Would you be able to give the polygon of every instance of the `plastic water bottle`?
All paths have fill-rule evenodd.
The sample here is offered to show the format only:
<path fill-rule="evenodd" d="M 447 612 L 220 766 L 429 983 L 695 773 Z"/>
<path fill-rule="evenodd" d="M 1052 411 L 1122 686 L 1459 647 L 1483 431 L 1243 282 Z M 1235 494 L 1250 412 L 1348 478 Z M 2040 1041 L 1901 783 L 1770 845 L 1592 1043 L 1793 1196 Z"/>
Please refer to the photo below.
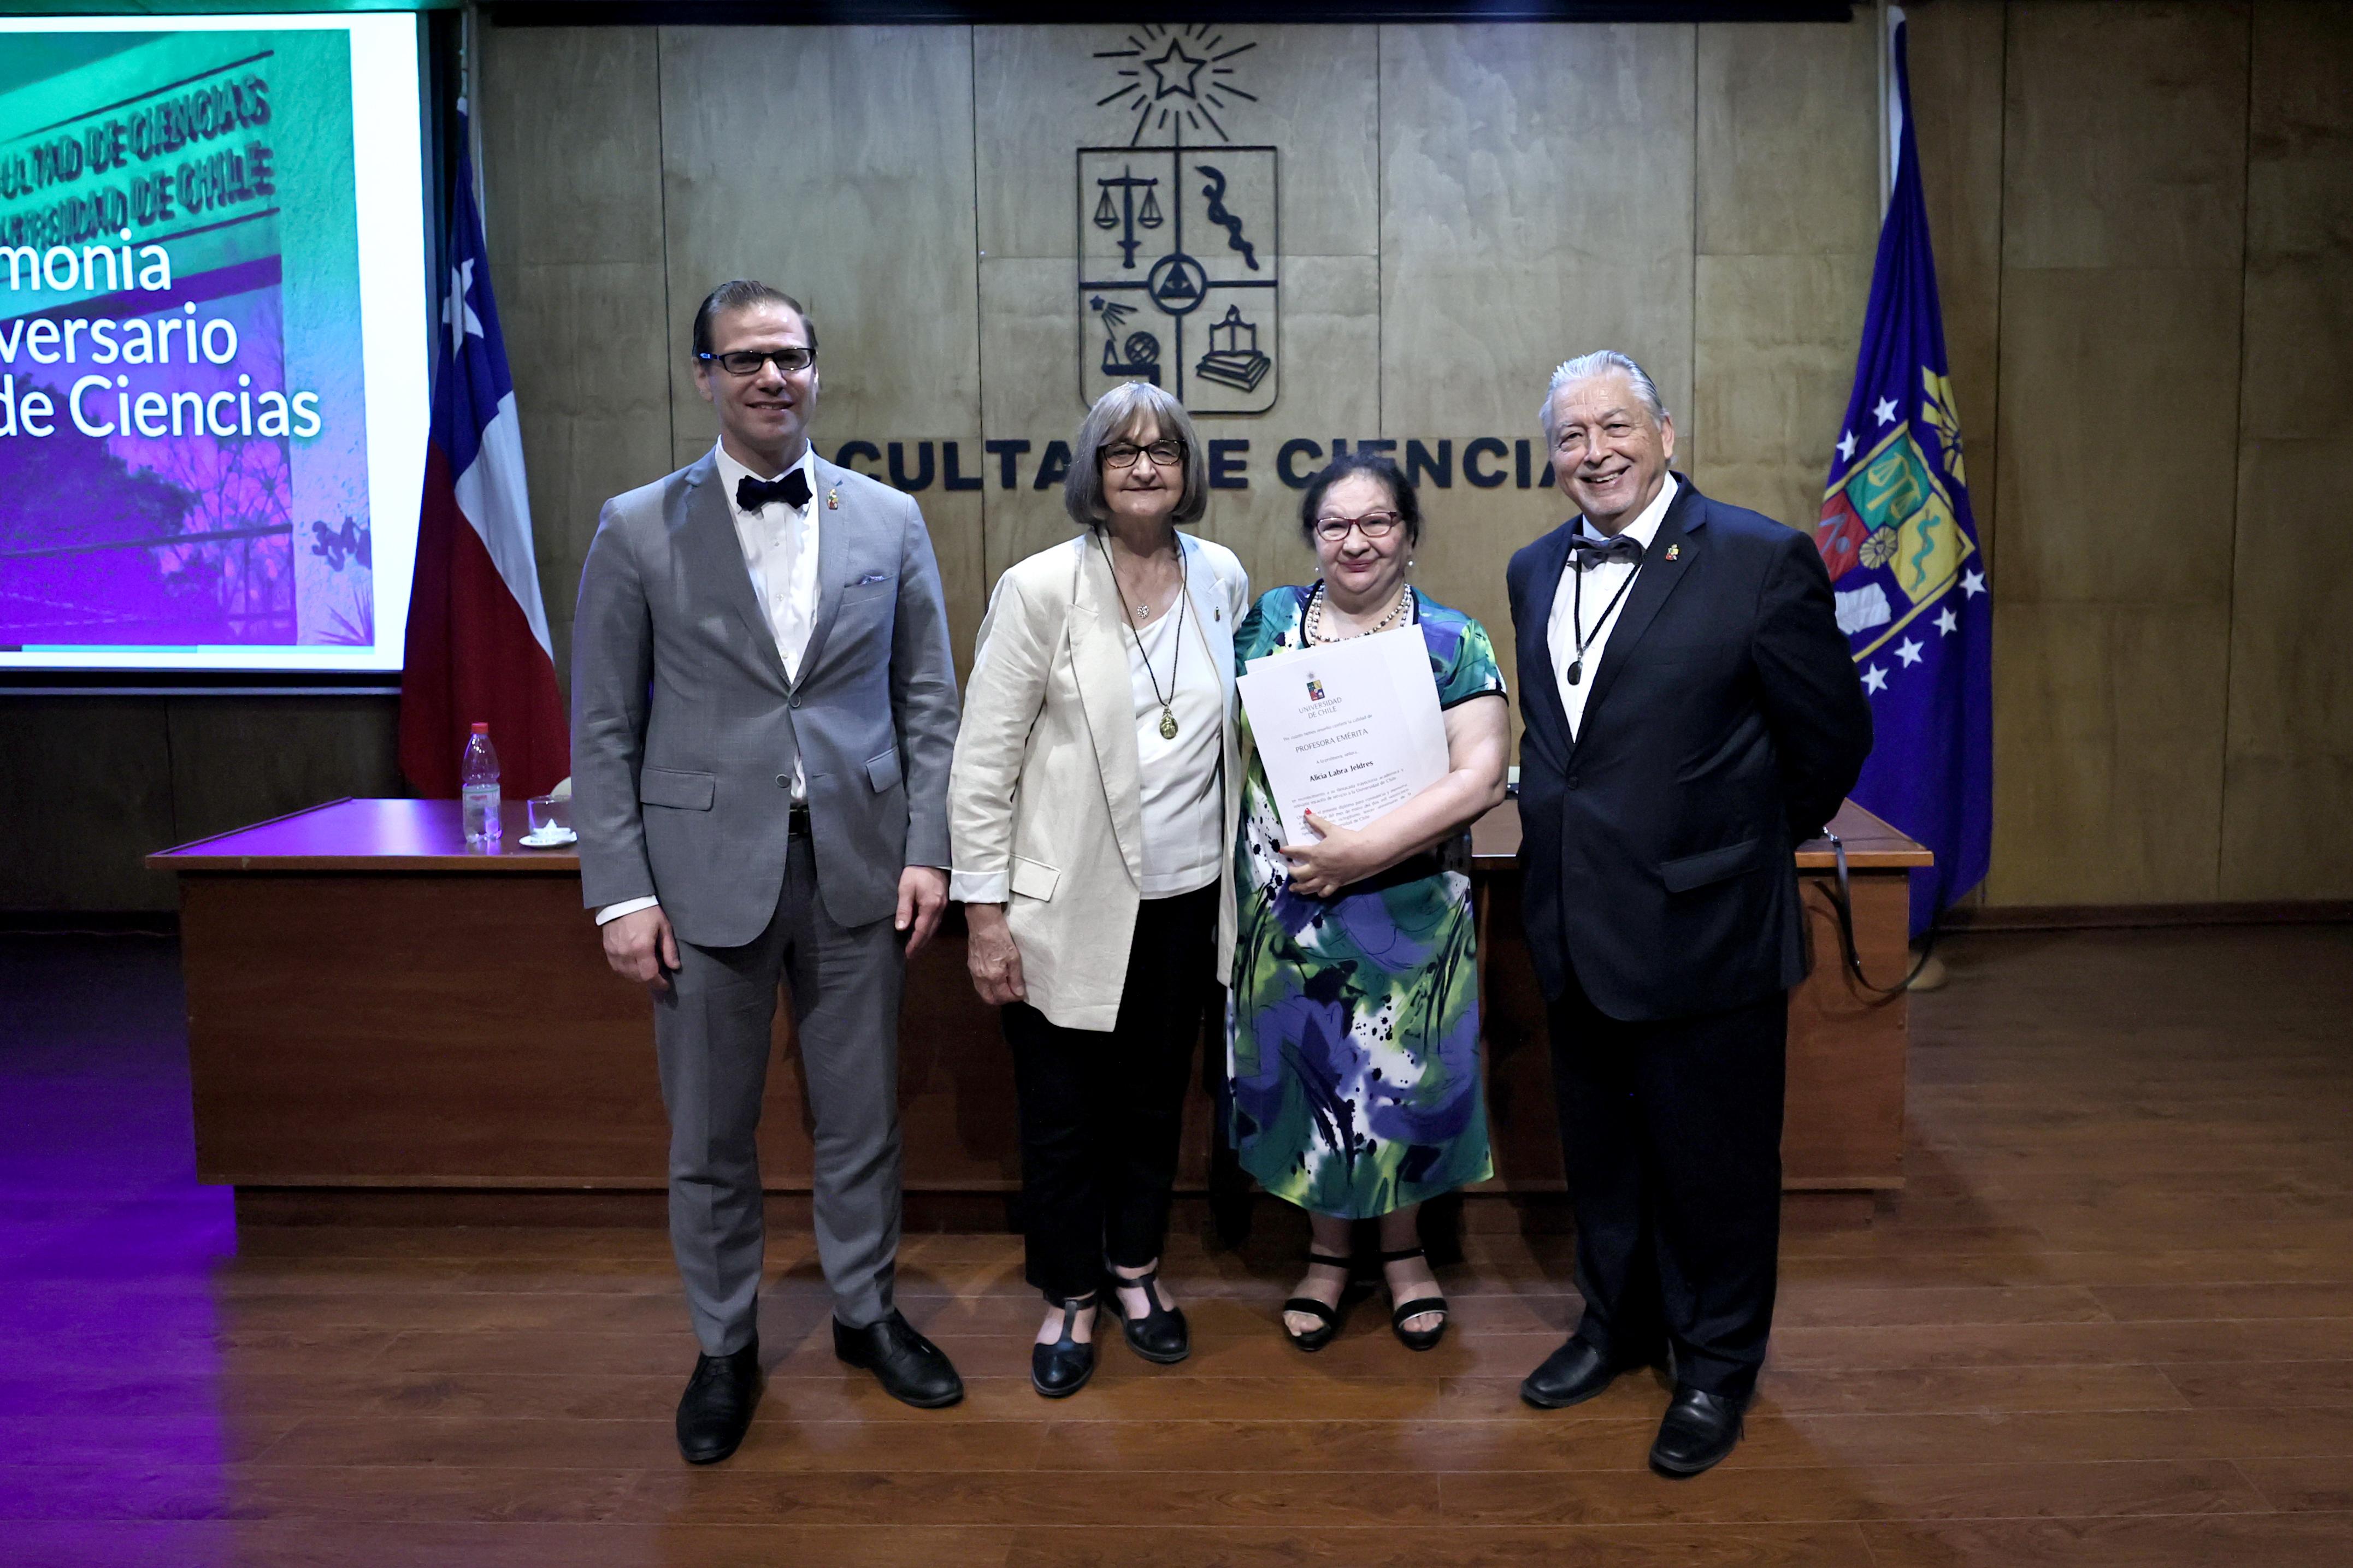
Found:
<path fill-rule="evenodd" d="M 499 760 L 485 722 L 473 723 L 461 762 L 461 793 L 463 826 L 469 848 L 497 849 L 502 833 Z"/>

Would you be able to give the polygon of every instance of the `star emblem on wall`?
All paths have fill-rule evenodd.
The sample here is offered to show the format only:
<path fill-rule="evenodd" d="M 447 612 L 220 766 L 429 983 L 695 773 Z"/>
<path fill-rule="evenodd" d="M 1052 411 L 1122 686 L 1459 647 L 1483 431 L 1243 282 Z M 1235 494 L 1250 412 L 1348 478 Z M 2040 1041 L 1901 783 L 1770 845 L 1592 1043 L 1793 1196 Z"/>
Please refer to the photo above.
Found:
<path fill-rule="evenodd" d="M 1986 591 L 1985 580 L 1981 572 L 1971 570 L 1964 574 L 1961 585 L 1966 595 L 1972 597 Z"/>
<path fill-rule="evenodd" d="M 1219 139 L 1232 141 L 1219 115 L 1258 99 L 1237 84 L 1236 58 L 1256 47 L 1256 41 L 1232 42 L 1230 34 L 1209 22 L 1175 26 L 1146 23 L 1125 33 L 1123 47 L 1095 51 L 1095 58 L 1122 62 L 1113 68 L 1119 83 L 1095 101 L 1096 109 L 1114 105 L 1136 114 L 1130 144 L 1140 144 L 1147 130 L 1183 138 L 1185 131 L 1210 130 Z"/>
<path fill-rule="evenodd" d="M 1154 100 L 1157 100 L 1173 94 L 1198 99 L 1197 79 L 1209 61 L 1187 54 L 1180 39 L 1171 37 L 1161 56 L 1144 62 L 1155 78 Z"/>
<path fill-rule="evenodd" d="M 1957 629 L 1957 618 L 1949 607 L 1941 610 L 1935 622 L 1936 628 L 1943 635 L 1949 636 Z"/>
<path fill-rule="evenodd" d="M 1907 638 L 1894 651 L 1907 668 L 1921 662 L 1925 650 L 1924 645 L 1914 639 Z"/>
<path fill-rule="evenodd" d="M 1887 672 L 1878 666 L 1873 666 L 1864 671 L 1862 680 L 1868 691 L 1873 694 L 1878 694 L 1885 689 L 1887 682 Z"/>

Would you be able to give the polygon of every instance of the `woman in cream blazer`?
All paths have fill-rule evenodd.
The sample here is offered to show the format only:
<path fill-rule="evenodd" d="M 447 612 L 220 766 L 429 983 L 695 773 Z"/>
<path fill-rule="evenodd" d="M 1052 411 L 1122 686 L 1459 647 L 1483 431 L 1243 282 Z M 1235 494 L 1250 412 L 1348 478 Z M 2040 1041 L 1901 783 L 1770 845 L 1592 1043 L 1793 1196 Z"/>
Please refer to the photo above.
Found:
<path fill-rule="evenodd" d="M 1021 1124 L 1028 1277 L 1050 1303 L 1033 1353 L 1033 1385 L 1050 1398 L 1073 1394 L 1092 1374 L 1098 1284 L 1105 1286 L 1129 1345 L 1148 1360 L 1173 1363 L 1189 1353 L 1187 1325 L 1156 1277 L 1176 1157 L 1181 1109 L 1204 1000 L 1230 968 L 1235 920 L 1230 857 L 1240 793 L 1233 706 L 1233 633 L 1249 603 L 1248 577 L 1231 551 L 1177 530 L 1207 508 L 1205 455 L 1181 405 L 1155 386 L 1129 383 L 1105 393 L 1074 440 L 1064 504 L 1083 532 L 1012 566 L 998 581 L 981 630 L 949 784 L 954 897 L 966 905 L 972 975 L 983 1000 L 997 1005 L 1014 1059 Z"/>

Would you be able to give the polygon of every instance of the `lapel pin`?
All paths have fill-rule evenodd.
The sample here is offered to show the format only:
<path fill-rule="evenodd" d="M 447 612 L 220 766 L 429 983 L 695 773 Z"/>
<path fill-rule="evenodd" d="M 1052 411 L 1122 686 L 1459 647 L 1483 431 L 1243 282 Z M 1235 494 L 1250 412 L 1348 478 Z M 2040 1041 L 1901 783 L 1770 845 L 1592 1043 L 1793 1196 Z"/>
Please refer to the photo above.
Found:
<path fill-rule="evenodd" d="M 1664 552 L 1663 559 L 1669 562 L 1672 562 L 1678 559 L 1680 554 L 1680 543 L 1672 543 Z"/>
<path fill-rule="evenodd" d="M 840 496 L 838 489 L 829 489 L 827 493 L 826 503 L 828 510 L 839 510 L 840 504 Z"/>

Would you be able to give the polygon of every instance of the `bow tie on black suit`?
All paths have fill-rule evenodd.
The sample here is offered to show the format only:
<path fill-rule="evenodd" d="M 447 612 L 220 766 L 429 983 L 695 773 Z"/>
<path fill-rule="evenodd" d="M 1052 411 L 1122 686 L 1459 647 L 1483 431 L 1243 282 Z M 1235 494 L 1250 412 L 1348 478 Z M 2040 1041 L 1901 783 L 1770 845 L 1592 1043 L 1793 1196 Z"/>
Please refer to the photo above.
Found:
<path fill-rule="evenodd" d="M 1641 542 L 1630 537 L 1621 535 L 1606 540 L 1597 540 L 1582 534 L 1573 536 L 1570 545 L 1572 562 L 1578 570 L 1587 570 L 1607 562 L 1617 561 L 1631 565 L 1640 563 L 1645 552 Z"/>
<path fill-rule="evenodd" d="M 754 514 L 774 501 L 782 500 L 797 509 L 806 507 L 812 496 L 812 490 L 803 468 L 797 467 L 776 479 L 765 481 L 747 476 L 739 480 L 734 493 L 738 509 Z"/>

